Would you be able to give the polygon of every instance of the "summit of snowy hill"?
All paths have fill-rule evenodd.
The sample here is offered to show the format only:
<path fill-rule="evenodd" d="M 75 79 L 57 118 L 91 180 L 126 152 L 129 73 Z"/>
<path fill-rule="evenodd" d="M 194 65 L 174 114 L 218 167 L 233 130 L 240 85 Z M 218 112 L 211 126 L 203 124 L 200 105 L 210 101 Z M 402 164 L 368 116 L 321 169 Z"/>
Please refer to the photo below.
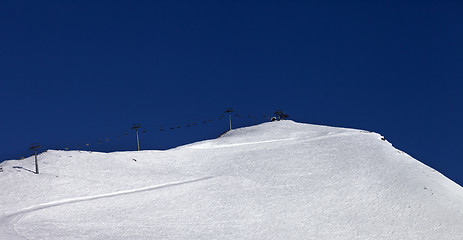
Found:
<path fill-rule="evenodd" d="M 233 130 L 216 139 L 199 142 L 164 151 L 149 151 L 104 153 L 80 151 L 61 151 L 49 150 L 38 156 L 40 174 L 34 174 L 35 167 L 33 156 L 23 160 L 10 160 L 1 163 L 0 182 L 3 186 L 0 201 L 0 239 L 331 239 L 463 239 L 463 188 L 405 153 L 396 149 L 379 134 L 360 130 L 313 125 L 284 120 Z"/>
<path fill-rule="evenodd" d="M 319 137 L 325 137 L 339 133 L 358 132 L 358 130 L 339 128 L 298 123 L 290 120 L 286 120 L 284 121 L 272 122 L 261 124 L 256 126 L 237 129 L 226 133 L 218 139 L 217 139 L 191 144 L 192 147 L 210 147 L 214 146 L 218 147 L 223 146 L 234 146 L 259 143 L 308 139 L 315 139 Z"/>

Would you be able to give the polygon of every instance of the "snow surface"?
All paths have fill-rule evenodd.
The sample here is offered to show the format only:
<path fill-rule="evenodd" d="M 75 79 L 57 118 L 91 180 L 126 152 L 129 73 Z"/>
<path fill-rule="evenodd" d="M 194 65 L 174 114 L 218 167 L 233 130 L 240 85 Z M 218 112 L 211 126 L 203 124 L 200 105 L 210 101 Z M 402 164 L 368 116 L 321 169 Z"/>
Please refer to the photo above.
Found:
<path fill-rule="evenodd" d="M 296 123 L 292 121 L 279 121 L 230 131 L 220 138 L 187 145 L 165 151 L 149 151 L 104 153 L 77 151 L 47 151 L 39 156 L 40 175 L 34 174 L 34 158 L 1 162 L 0 182 L 1 186 L 0 209 L 0 239 L 242 239 L 463 239 L 463 188 L 439 173 L 393 147 L 378 134 L 366 131 Z"/>

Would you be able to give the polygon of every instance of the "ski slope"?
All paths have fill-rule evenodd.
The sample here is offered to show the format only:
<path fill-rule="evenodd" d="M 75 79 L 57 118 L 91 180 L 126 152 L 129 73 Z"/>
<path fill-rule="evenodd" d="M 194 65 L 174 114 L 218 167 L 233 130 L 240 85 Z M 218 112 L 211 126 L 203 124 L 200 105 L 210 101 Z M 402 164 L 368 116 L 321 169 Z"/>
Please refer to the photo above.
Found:
<path fill-rule="evenodd" d="M 1 162 L 0 182 L 2 189 L 0 200 L 0 239 L 273 239 L 463 239 L 463 188 L 405 153 L 396 149 L 379 134 L 360 130 L 303 124 L 290 121 L 279 121 L 230 131 L 220 138 L 191 144 L 164 151 L 149 151 L 104 153 L 77 151 L 47 151 L 39 156 L 40 175 L 33 174 L 34 158 Z"/>

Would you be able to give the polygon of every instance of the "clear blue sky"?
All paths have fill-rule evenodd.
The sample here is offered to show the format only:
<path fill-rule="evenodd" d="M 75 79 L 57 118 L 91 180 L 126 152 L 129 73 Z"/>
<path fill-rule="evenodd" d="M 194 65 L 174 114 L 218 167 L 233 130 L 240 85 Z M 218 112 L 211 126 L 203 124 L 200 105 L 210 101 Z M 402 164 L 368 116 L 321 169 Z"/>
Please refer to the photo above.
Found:
<path fill-rule="evenodd" d="M 164 149 L 199 140 L 215 137 L 227 129 L 226 119 L 217 119 L 227 107 L 232 107 L 244 117 L 234 117 L 234 126 L 246 126 L 266 120 L 249 118 L 248 113 L 261 116 L 281 107 L 294 121 L 362 129 L 380 132 L 395 146 L 463 185 L 462 129 L 463 77 L 463 1 L 169 1 L 3 1 L 0 5 L 0 75 L 1 133 L 0 160 L 11 159 L 26 154 L 30 143 L 39 142 L 49 148 L 70 146 L 92 142 L 88 149 L 106 151 L 134 149 L 134 137 L 129 128 L 134 123 L 141 123 L 147 131 L 141 135 L 142 149 Z M 202 124 L 186 126 L 195 121 Z"/>

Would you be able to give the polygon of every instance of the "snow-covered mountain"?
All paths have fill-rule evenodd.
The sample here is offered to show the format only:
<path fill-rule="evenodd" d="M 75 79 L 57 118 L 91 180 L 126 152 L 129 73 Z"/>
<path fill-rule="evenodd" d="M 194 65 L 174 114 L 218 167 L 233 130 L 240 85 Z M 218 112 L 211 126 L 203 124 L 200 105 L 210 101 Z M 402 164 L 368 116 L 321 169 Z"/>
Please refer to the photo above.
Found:
<path fill-rule="evenodd" d="M 396 149 L 379 134 L 366 131 L 296 123 L 292 121 L 279 121 L 233 130 L 220 138 L 187 145 L 165 151 L 149 151 L 104 153 L 77 151 L 47 151 L 39 156 L 40 174 L 36 176 L 33 157 L 2 162 L 0 176 L 1 191 L 0 202 L 0 239 L 389 239 L 463 239 L 463 188 L 405 153 Z"/>

